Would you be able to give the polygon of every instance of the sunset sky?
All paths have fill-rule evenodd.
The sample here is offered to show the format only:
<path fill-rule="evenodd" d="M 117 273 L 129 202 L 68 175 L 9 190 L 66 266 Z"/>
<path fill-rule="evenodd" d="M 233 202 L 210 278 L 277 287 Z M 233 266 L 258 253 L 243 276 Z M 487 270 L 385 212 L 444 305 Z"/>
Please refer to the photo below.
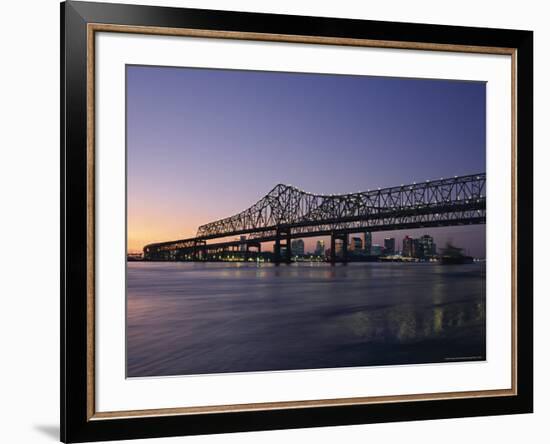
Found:
<path fill-rule="evenodd" d="M 291 184 L 313 193 L 346 193 L 452 176 L 485 172 L 485 83 L 452 81 L 369 77 L 161 67 L 127 66 L 128 252 L 140 252 L 146 243 L 193 237 L 199 225 L 238 213 L 253 204 L 279 183 Z M 416 236 L 426 233 L 433 235 L 440 247 L 449 239 L 479 258 L 485 255 L 485 225 L 373 234 L 373 243 L 383 244 L 383 237 L 396 237 L 398 247 L 404 234 Z M 306 239 L 306 250 L 311 250 L 317 239 Z"/>

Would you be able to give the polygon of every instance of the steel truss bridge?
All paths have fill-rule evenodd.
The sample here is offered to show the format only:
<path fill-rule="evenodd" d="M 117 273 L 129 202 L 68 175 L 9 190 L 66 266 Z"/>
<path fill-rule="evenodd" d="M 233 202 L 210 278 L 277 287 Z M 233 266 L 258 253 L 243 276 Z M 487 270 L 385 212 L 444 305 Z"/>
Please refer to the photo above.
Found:
<path fill-rule="evenodd" d="M 210 253 L 229 251 L 245 246 L 247 251 L 252 248 L 261 251 L 261 243 L 274 241 L 274 262 L 290 262 L 291 252 L 290 243 L 292 239 L 321 236 L 331 236 L 331 261 L 336 261 L 335 250 L 336 242 L 341 242 L 344 262 L 347 254 L 348 236 L 353 233 L 478 224 L 484 224 L 486 220 L 486 173 L 435 180 L 349 194 L 329 195 L 312 194 L 290 185 L 277 184 L 270 192 L 249 208 L 235 215 L 199 226 L 196 237 L 146 245 L 144 249 L 144 260 L 175 260 L 186 255 L 198 260 L 205 257 Z M 226 240 L 233 236 L 242 238 Z"/>

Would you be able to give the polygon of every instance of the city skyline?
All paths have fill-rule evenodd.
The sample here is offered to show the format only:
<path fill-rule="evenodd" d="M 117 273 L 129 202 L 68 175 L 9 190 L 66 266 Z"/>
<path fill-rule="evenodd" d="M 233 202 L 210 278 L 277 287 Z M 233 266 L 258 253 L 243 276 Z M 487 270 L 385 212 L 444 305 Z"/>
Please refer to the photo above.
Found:
<path fill-rule="evenodd" d="M 437 178 L 485 171 L 485 84 L 472 82 L 220 70 L 129 66 L 127 70 L 128 216 L 128 252 L 139 252 L 145 244 L 194 236 L 199 225 L 232 215 L 250 206 L 277 183 L 291 183 L 312 192 L 327 194 L 346 193 Z M 485 255 L 485 225 L 476 226 L 379 232 L 373 233 L 373 244 L 383 244 L 384 237 L 395 237 L 397 249 L 406 233 L 431 234 L 439 246 L 450 240 L 481 258 Z M 313 250 L 318 238 L 304 239 L 306 250 Z"/>
<path fill-rule="evenodd" d="M 398 254 L 402 253 L 403 247 L 403 240 L 407 237 L 414 239 L 418 239 L 423 236 L 427 235 L 433 238 L 434 243 L 437 247 L 436 252 L 438 254 L 440 249 L 445 248 L 448 243 L 455 247 L 463 249 L 465 254 L 470 256 L 471 252 L 470 248 L 464 246 L 457 243 L 451 233 L 447 233 L 438 235 L 438 230 L 442 230 L 444 227 L 439 228 L 431 228 L 427 230 L 423 228 L 391 231 L 371 232 L 372 238 L 372 247 L 379 246 L 386 254 L 386 240 L 393 239 L 394 253 Z M 316 245 L 319 240 L 324 240 L 326 249 L 330 238 L 322 236 L 318 237 L 301 239 L 297 236 L 296 240 L 303 240 L 305 244 L 304 250 L 306 254 L 315 254 Z M 363 232 L 357 232 L 349 235 L 350 250 L 352 250 L 351 244 L 353 238 L 359 237 L 363 244 L 361 249 L 365 249 Z M 476 258 L 483 259 L 486 257 L 479 255 L 475 255 Z M 463 230 L 470 227 L 455 227 Z M 400 233 L 398 236 L 394 233 Z"/>

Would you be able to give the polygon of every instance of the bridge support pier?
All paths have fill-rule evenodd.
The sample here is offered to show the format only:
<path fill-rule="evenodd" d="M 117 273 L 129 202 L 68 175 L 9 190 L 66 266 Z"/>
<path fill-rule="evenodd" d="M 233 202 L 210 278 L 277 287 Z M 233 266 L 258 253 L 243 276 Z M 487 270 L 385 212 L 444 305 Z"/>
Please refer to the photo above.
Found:
<path fill-rule="evenodd" d="M 283 262 L 289 264 L 291 263 L 291 235 L 290 228 L 286 229 L 277 229 L 274 250 L 274 263 L 277 265 Z M 281 253 L 281 249 L 283 246 L 285 248 L 285 252 L 284 257 Z M 280 242 L 284 239 L 284 243 Z"/>
<path fill-rule="evenodd" d="M 251 248 L 255 248 L 258 254 L 261 253 L 261 243 L 259 242 L 255 243 L 247 243 L 246 246 L 245 257 L 245 261 L 247 261 L 249 260 Z"/>
<path fill-rule="evenodd" d="M 342 247 L 341 262 L 346 265 L 348 261 L 348 233 L 331 233 L 331 238 L 330 262 L 333 266 L 337 261 L 336 248 L 336 241 L 342 241 Z"/>
<path fill-rule="evenodd" d="M 278 265 L 280 262 L 280 253 L 281 247 L 280 242 L 280 238 L 277 236 L 275 240 L 274 251 L 274 263 Z"/>
<path fill-rule="evenodd" d="M 202 260 L 204 255 L 205 257 L 206 255 L 206 242 L 204 241 L 196 241 L 193 246 L 192 249 L 191 256 L 193 261 Z"/>
<path fill-rule="evenodd" d="M 348 260 L 348 234 L 344 234 L 342 240 L 342 262 L 344 265 L 347 264 Z"/>
<path fill-rule="evenodd" d="M 285 259 L 285 263 L 290 264 L 291 262 L 291 253 L 292 255 L 291 248 L 291 239 L 290 230 L 289 230 L 286 237 Z"/>

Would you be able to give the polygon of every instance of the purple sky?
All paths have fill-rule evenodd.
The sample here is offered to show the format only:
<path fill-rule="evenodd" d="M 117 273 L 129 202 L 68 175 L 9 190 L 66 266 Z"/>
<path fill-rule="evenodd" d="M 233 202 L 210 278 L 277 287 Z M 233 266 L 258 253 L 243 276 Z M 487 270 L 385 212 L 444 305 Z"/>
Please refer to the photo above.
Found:
<path fill-rule="evenodd" d="M 234 214 L 250 206 L 279 183 L 288 183 L 314 193 L 344 193 L 485 171 L 485 83 L 435 80 L 161 67 L 127 66 L 128 225 L 128 246 L 130 251 L 138 251 L 147 243 L 194 236 L 199 225 Z M 481 257 L 485 255 L 485 225 L 373 234 L 373 242 L 382 244 L 384 237 L 396 237 L 399 246 L 404 235 L 432 234 L 441 247 L 447 239 Z M 308 239 L 305 250 L 310 249 L 317 239 Z"/>

